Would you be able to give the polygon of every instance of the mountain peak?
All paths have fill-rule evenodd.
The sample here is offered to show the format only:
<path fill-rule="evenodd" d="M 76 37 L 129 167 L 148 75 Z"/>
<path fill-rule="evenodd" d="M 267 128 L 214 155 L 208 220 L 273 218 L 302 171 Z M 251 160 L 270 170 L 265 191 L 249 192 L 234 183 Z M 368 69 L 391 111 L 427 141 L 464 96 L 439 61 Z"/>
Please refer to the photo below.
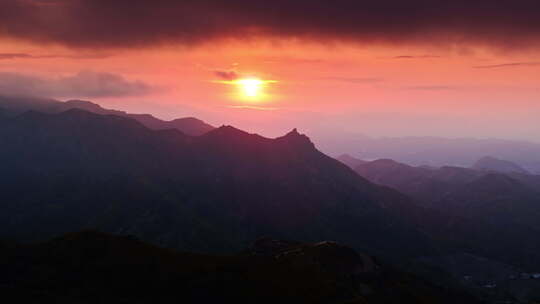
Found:
<path fill-rule="evenodd" d="M 295 136 L 300 135 L 300 134 L 297 129 L 298 128 L 294 128 L 284 136 Z"/>
<path fill-rule="evenodd" d="M 251 137 L 257 135 L 251 134 L 249 133 L 229 125 L 223 125 L 210 131 L 203 135 L 201 136 L 204 137 L 217 137 L 229 139 L 238 139 Z"/>
<path fill-rule="evenodd" d="M 203 122 L 199 119 L 194 117 L 184 117 L 182 118 L 177 118 L 172 120 L 171 122 Z"/>
<path fill-rule="evenodd" d="M 283 136 L 275 139 L 278 142 L 282 142 L 294 145 L 295 146 L 300 146 L 312 148 L 314 149 L 315 147 L 313 143 L 311 141 L 309 137 L 304 134 L 300 134 L 296 128 L 295 128 Z"/>
<path fill-rule="evenodd" d="M 185 117 L 183 118 L 178 118 L 165 123 L 170 126 L 180 130 L 185 133 L 192 136 L 199 136 L 204 134 L 216 128 L 199 119 L 194 117 Z"/>
<path fill-rule="evenodd" d="M 216 129 L 217 132 L 232 134 L 250 134 L 237 128 L 233 126 L 229 125 L 223 125 Z"/>
<path fill-rule="evenodd" d="M 57 111 L 63 111 L 73 109 L 79 109 L 83 110 L 97 114 L 108 115 L 114 115 L 123 116 L 127 114 L 126 112 L 122 111 L 105 109 L 101 105 L 94 103 L 90 101 L 80 100 L 68 100 L 68 101 L 57 103 Z"/>
<path fill-rule="evenodd" d="M 287 139 L 300 139 L 304 137 L 306 138 L 308 137 L 304 135 L 299 133 L 295 127 L 294 129 L 287 133 L 283 136 L 278 138 Z"/>

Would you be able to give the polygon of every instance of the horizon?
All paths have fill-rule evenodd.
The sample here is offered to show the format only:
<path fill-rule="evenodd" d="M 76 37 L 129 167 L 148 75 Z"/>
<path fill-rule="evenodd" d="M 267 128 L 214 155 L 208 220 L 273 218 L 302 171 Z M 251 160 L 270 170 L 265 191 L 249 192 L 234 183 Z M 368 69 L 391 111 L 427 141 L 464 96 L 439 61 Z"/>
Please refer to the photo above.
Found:
<path fill-rule="evenodd" d="M 212 123 L 204 118 L 189 114 L 178 116 L 171 115 L 170 118 L 164 117 L 154 113 L 139 111 L 132 112 L 128 109 L 119 107 L 115 108 L 109 108 L 105 105 L 89 99 L 55 99 L 51 99 L 63 103 L 71 101 L 80 101 L 89 102 L 97 105 L 106 110 L 121 111 L 130 114 L 147 114 L 166 122 L 170 122 L 177 119 L 194 118 L 209 124 L 216 128 L 224 126 L 231 126 L 251 134 L 255 134 L 267 138 L 273 139 L 284 135 L 294 129 L 298 129 L 303 134 L 309 136 L 309 127 L 307 131 L 291 123 L 291 127 L 285 126 L 281 126 L 277 132 L 271 132 L 271 134 L 265 134 L 264 130 L 258 130 L 256 126 L 253 128 L 242 128 L 236 125 L 226 122 L 220 122 Z M 405 135 L 401 136 L 395 135 L 375 135 L 359 132 L 344 132 L 336 131 L 335 135 L 340 135 L 344 137 L 348 136 L 353 138 L 360 137 L 376 139 L 393 139 L 406 138 L 429 139 L 461 140 L 496 141 L 503 141 L 518 142 L 536 144 L 540 144 L 540 141 L 516 138 L 493 137 L 489 136 L 483 137 L 465 136 L 461 136 L 427 135 Z M 25 96 L 21 95 L 15 96 L 4 96 L 0 95 L 0 98 L 11 99 L 9 98 L 24 99 L 42 99 L 38 96 Z M 315 132 L 315 136 L 322 134 Z M 322 128 L 315 131 L 324 131 Z"/>

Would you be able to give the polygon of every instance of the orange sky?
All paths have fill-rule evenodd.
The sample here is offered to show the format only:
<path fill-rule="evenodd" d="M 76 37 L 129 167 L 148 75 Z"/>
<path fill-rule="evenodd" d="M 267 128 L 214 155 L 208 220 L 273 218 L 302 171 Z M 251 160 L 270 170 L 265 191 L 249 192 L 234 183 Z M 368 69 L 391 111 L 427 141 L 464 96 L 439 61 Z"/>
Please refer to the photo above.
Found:
<path fill-rule="evenodd" d="M 538 141 L 540 109 L 540 56 L 533 52 L 516 52 L 506 53 L 480 48 L 455 49 L 431 47 L 386 46 L 350 44 L 325 44 L 287 40 L 215 41 L 192 47 L 183 47 L 176 45 L 130 49 L 73 49 L 52 45 L 46 46 L 0 39 L 0 54 L 30 53 L 34 58 L 20 58 L 0 59 L 0 73 L 12 73 L 36 76 L 47 79 L 71 76 L 83 71 L 104 72 L 122 76 L 128 81 L 140 81 L 152 87 L 146 94 L 125 97 L 49 96 L 64 99 L 73 98 L 90 99 L 107 107 L 134 112 L 147 112 L 166 119 L 184 116 L 196 116 L 214 125 L 229 124 L 268 136 L 276 136 L 296 126 L 308 133 L 323 128 L 331 130 L 381 136 L 426 135 L 516 138 Z M 241 76 L 254 76 L 278 81 L 266 85 L 265 93 L 269 96 L 262 101 L 252 102 L 235 98 L 237 87 L 219 82 L 216 71 L 233 71 Z"/>

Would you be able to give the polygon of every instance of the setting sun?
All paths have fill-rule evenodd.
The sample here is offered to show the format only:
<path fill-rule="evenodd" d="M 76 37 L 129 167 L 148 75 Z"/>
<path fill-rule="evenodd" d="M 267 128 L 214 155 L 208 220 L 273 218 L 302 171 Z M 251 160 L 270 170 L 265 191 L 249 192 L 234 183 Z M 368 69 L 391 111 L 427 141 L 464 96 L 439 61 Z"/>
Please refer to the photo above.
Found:
<path fill-rule="evenodd" d="M 240 79 L 236 81 L 236 83 L 240 88 L 245 96 L 249 98 L 255 98 L 259 96 L 260 96 L 262 87 L 264 83 L 265 82 L 261 80 L 256 78 L 248 78 L 246 79 Z"/>
<path fill-rule="evenodd" d="M 239 78 L 234 80 L 222 81 L 217 82 L 220 83 L 236 86 L 236 92 L 231 94 L 231 97 L 238 100 L 242 100 L 248 102 L 258 102 L 269 99 L 268 98 L 270 95 L 264 90 L 267 88 L 267 84 L 278 82 L 274 80 L 265 80 L 255 77 L 248 77 L 244 78 Z"/>

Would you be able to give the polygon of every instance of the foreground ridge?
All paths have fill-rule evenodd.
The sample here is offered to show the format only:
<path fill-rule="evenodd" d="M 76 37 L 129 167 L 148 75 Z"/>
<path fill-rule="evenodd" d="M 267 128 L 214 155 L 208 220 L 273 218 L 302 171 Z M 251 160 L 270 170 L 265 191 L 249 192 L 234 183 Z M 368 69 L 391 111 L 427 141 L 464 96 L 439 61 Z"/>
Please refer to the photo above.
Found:
<path fill-rule="evenodd" d="M 94 231 L 74 232 L 46 242 L 30 245 L 2 244 L 0 254 L 0 270 L 4 275 L 0 289 L 5 299 L 16 299 L 20 302 L 61 303 L 116 303 L 120 302 L 139 303 L 167 303 L 178 301 L 185 303 L 213 303 L 223 301 L 232 301 L 239 303 L 450 303 L 457 300 L 461 303 L 475 303 L 469 297 L 440 289 L 409 275 L 378 265 L 371 257 L 356 252 L 349 247 L 332 242 L 304 243 L 266 238 L 257 241 L 242 253 L 236 255 L 222 256 L 181 252 L 149 245 L 131 236 L 117 236 Z"/>

